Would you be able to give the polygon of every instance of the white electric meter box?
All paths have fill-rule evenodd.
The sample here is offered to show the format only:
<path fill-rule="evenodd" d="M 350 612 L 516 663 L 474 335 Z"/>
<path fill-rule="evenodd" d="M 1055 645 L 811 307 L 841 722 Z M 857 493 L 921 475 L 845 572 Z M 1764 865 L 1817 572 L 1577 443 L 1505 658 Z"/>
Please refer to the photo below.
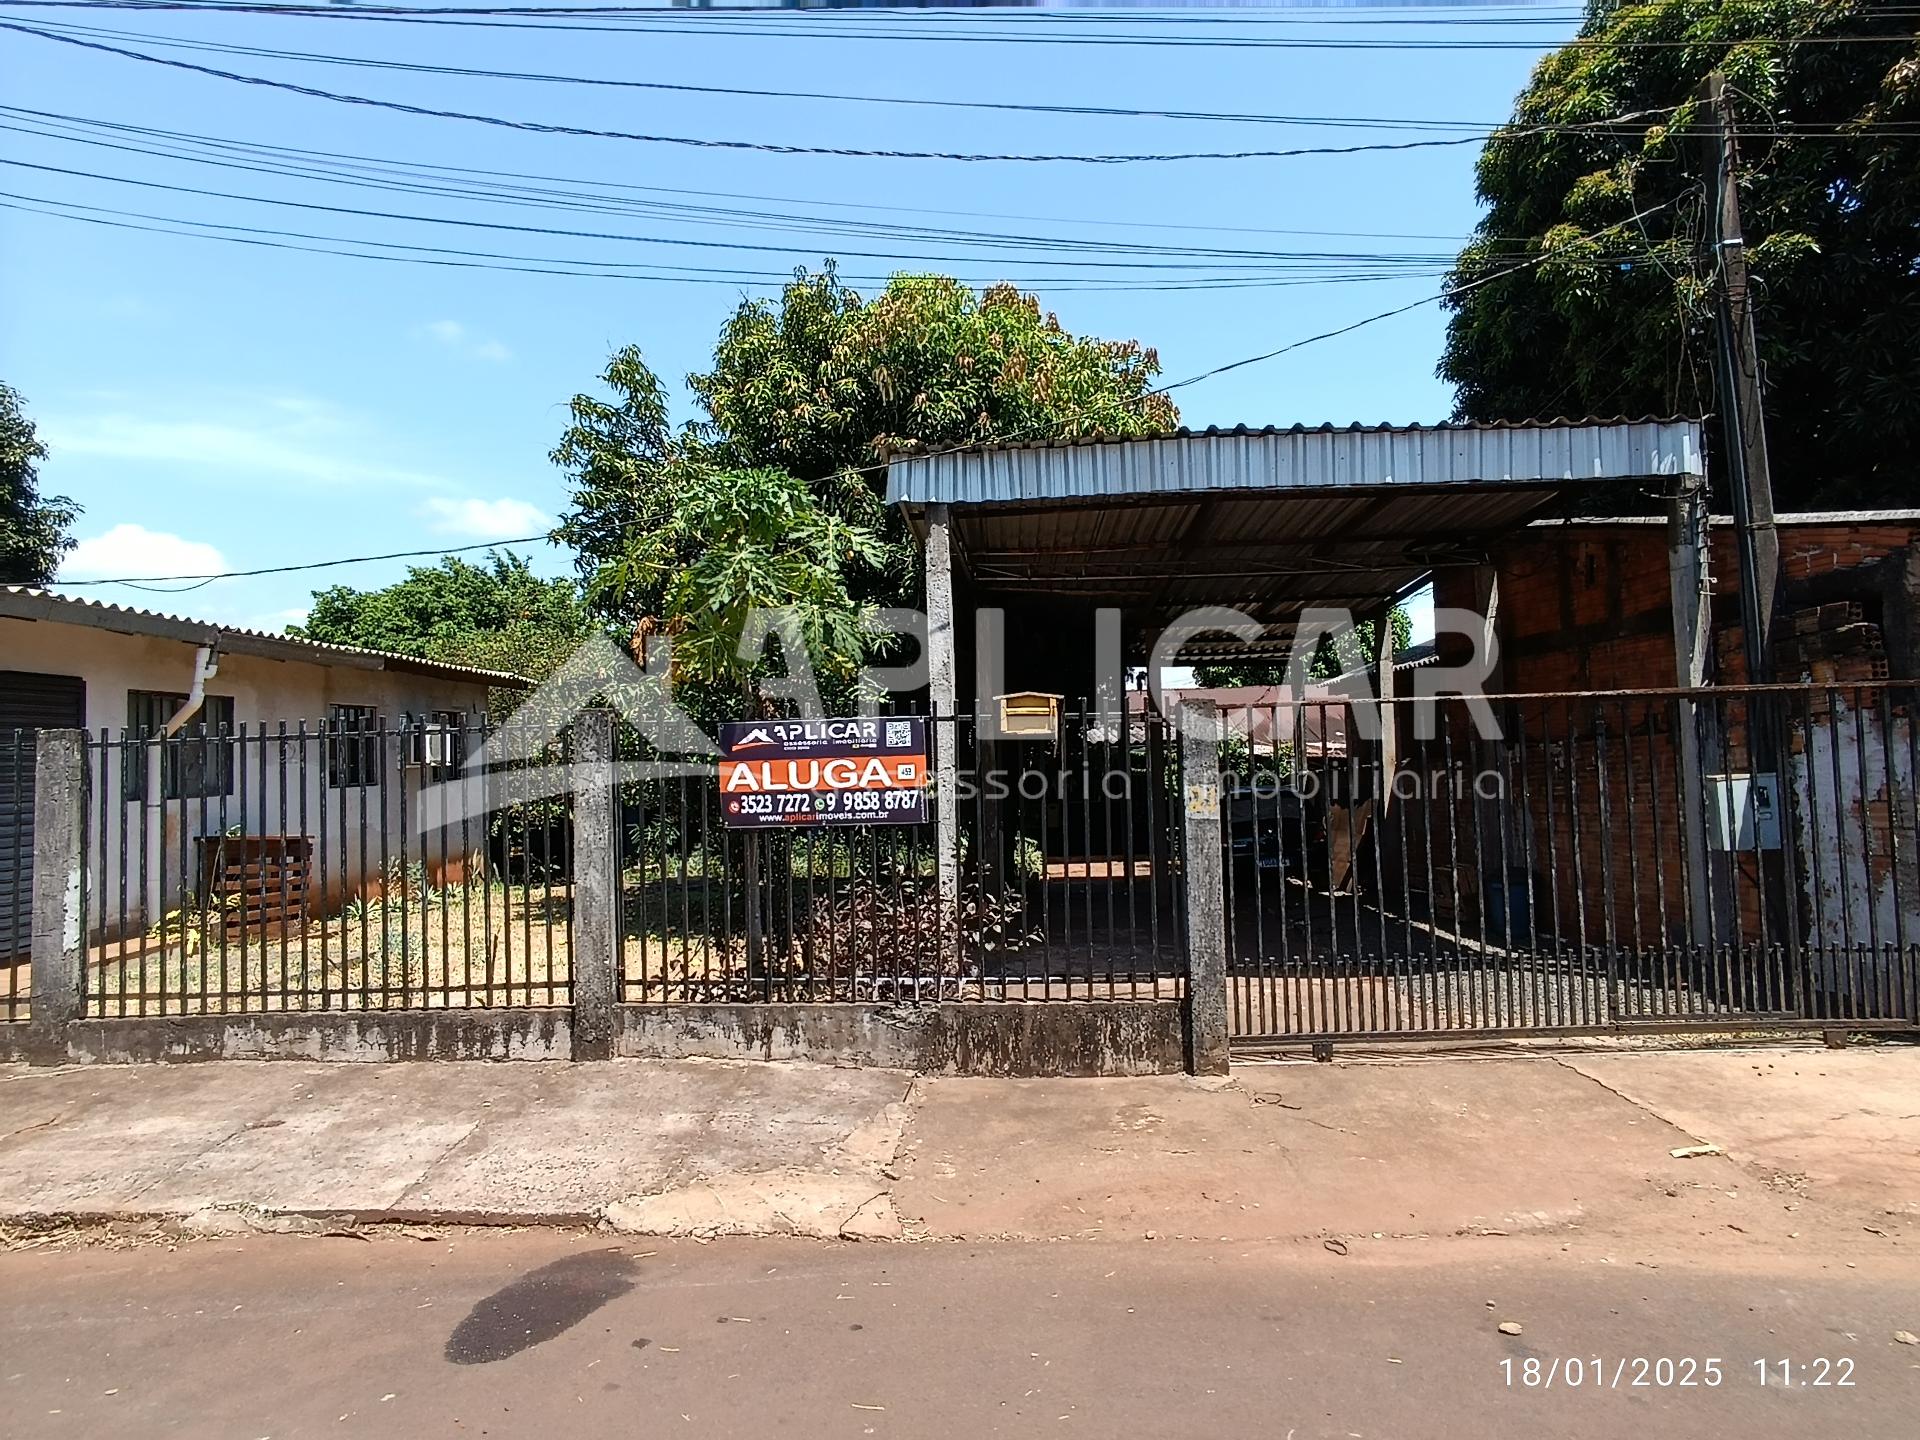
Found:
<path fill-rule="evenodd" d="M 1710 848 L 1720 852 L 1735 852 L 1779 850 L 1781 846 L 1781 810 L 1778 778 L 1773 772 L 1708 775 L 1708 823 Z"/>

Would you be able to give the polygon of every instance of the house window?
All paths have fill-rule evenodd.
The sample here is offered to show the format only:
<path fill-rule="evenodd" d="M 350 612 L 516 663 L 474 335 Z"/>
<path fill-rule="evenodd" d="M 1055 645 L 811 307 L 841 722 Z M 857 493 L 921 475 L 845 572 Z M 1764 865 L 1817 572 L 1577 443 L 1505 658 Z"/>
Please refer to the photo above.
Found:
<path fill-rule="evenodd" d="M 427 718 L 428 732 L 435 735 L 427 755 L 427 780 L 438 782 L 454 779 L 460 774 L 466 758 L 466 716 L 461 710 L 435 710 Z"/>
<path fill-rule="evenodd" d="M 333 788 L 359 787 L 378 782 L 381 763 L 381 741 L 377 709 L 371 706 L 335 704 L 329 707 L 327 753 L 328 784 Z"/>
<path fill-rule="evenodd" d="M 198 711 L 177 735 L 160 745 L 161 794 L 164 800 L 207 798 L 233 794 L 233 758 L 234 702 L 233 697 L 206 695 Z M 122 756 L 123 798 L 133 802 L 147 799 L 148 766 L 146 752 L 138 743 L 161 734 L 167 721 L 188 702 L 185 694 L 131 690 L 128 694 L 127 737 L 132 743 Z"/>

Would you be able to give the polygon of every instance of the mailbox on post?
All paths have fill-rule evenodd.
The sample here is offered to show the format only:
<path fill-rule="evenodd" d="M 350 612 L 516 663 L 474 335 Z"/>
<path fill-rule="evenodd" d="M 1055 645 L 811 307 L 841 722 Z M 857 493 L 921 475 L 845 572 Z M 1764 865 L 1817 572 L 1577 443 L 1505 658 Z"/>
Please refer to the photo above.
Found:
<path fill-rule="evenodd" d="M 997 697 L 999 730 L 1001 735 L 1011 739 L 1056 741 L 1058 737 L 1062 696 L 1043 692 L 1015 692 Z"/>

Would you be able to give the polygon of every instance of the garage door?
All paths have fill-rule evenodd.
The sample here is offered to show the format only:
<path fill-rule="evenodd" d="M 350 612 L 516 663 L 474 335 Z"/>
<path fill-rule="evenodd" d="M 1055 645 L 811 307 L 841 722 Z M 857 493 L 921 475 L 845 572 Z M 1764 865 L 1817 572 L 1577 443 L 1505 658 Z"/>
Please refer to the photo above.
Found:
<path fill-rule="evenodd" d="M 30 949 L 32 840 L 34 781 L 34 731 L 44 728 L 79 728 L 85 724 L 85 683 L 80 677 L 0 670 L 0 960 L 22 960 Z"/>

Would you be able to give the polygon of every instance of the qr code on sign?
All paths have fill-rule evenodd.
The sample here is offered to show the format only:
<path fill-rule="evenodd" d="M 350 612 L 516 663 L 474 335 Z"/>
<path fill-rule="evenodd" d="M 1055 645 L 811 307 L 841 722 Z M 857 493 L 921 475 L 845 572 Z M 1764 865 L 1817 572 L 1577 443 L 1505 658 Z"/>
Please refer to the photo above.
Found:
<path fill-rule="evenodd" d="M 912 731 L 911 722 L 906 720 L 886 720 L 884 730 L 884 744 L 888 747 L 904 746 L 911 743 Z"/>

